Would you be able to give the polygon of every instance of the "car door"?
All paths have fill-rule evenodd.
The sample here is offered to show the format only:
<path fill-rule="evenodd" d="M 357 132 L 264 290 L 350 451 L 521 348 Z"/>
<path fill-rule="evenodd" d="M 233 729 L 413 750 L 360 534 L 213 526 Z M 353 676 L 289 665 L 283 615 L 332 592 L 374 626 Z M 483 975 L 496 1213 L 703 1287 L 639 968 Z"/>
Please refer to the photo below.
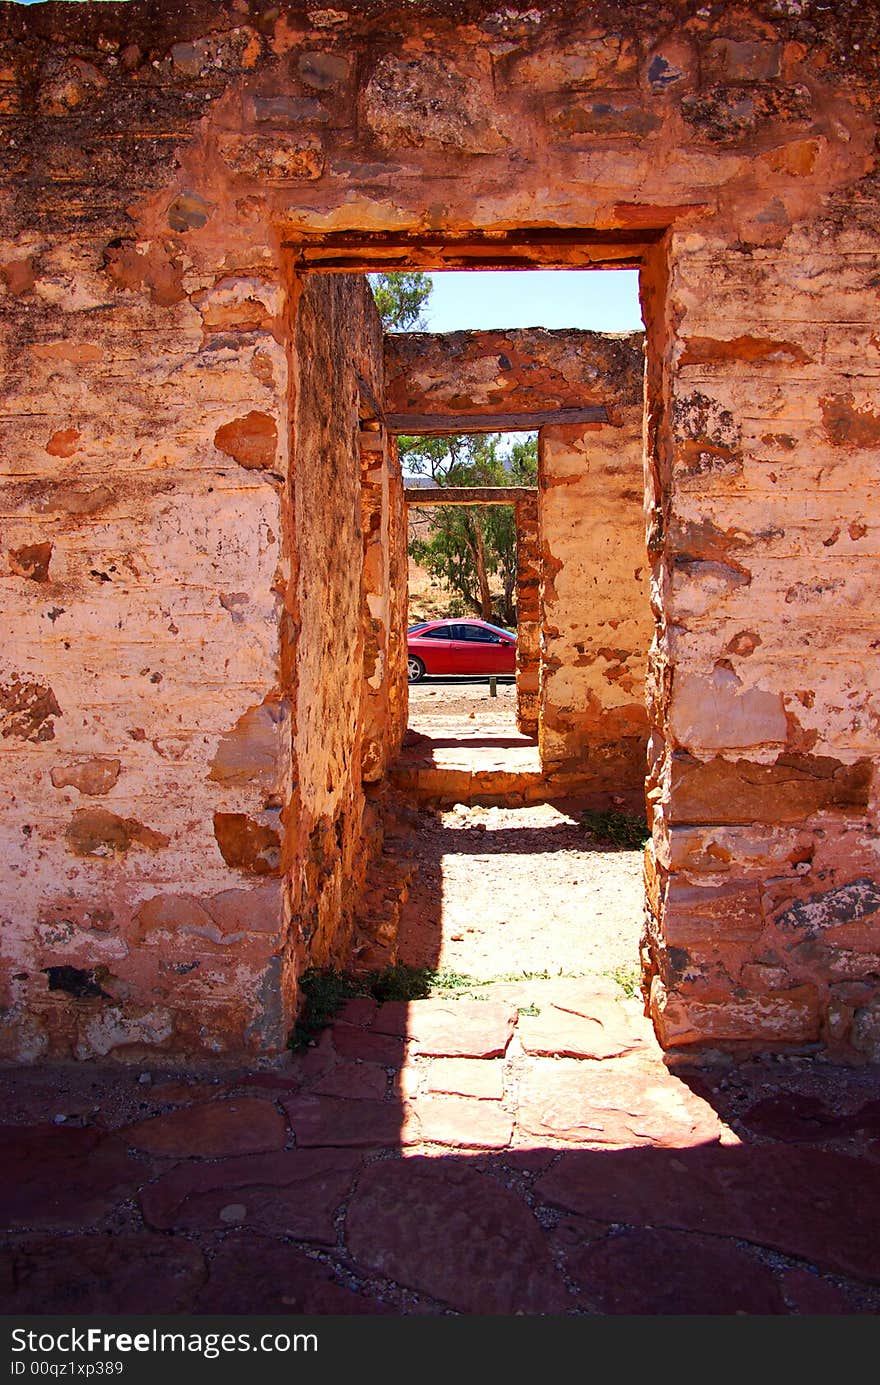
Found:
<path fill-rule="evenodd" d="M 498 631 L 476 623 L 472 628 L 471 638 L 478 642 L 484 669 L 487 674 L 509 674 L 515 671 L 515 645 L 505 636 Z"/>
<path fill-rule="evenodd" d="M 427 674 L 432 675 L 448 674 L 455 671 L 452 647 L 454 642 L 451 637 L 451 627 L 444 625 L 417 632 L 416 643 L 411 642 L 410 646 L 424 662 Z"/>
<path fill-rule="evenodd" d="M 495 641 L 491 646 L 495 663 L 492 670 L 493 673 L 517 673 L 517 644 L 516 637 L 511 634 L 506 634 L 493 630 Z"/>
<path fill-rule="evenodd" d="M 466 627 L 462 624 L 453 624 L 448 627 L 450 636 L 450 665 L 449 672 L 459 675 L 471 674 L 476 671 L 475 667 L 477 662 L 474 656 L 472 647 L 466 637 Z"/>
<path fill-rule="evenodd" d="M 516 671 L 517 649 L 516 636 L 505 634 L 500 637 L 500 643 L 497 647 L 499 660 L 498 671 L 512 676 Z"/>
<path fill-rule="evenodd" d="M 455 664 L 455 671 L 461 674 L 484 676 L 501 671 L 499 656 L 502 651 L 497 637 L 486 627 L 476 622 L 467 622 L 451 626 L 453 657 Z"/>

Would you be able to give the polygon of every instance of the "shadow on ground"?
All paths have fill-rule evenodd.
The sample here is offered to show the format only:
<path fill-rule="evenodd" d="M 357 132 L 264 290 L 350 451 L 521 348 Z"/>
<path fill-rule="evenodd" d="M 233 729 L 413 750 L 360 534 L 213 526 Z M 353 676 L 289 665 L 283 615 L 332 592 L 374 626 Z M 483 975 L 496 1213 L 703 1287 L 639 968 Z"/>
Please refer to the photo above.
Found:
<path fill-rule="evenodd" d="M 94 1064 L 0 1070 L 3 1243 L 0 1265 L 7 1313 L 553 1314 L 860 1314 L 880 1312 L 880 1107 L 877 1068 L 839 1068 L 818 1058 L 774 1057 L 669 1070 L 637 1000 L 606 976 L 534 976 L 470 987 L 410 1003 L 352 999 L 313 1044 L 272 1068 L 176 1072 Z M 578 841 L 573 823 L 507 830 L 499 817 L 491 831 L 458 830 L 432 847 L 438 871 L 447 847 L 473 859 L 491 847 L 503 854 L 542 849 L 540 872 Z M 421 965 L 439 960 L 444 921 L 437 891 L 424 918 L 430 942 Z M 498 972 L 506 971 L 510 946 L 498 933 Z M 583 909 L 598 911 L 586 891 Z"/>
<path fill-rule="evenodd" d="M 880 1117 L 875 1070 L 771 1059 L 674 1075 L 668 1071 L 638 1008 L 593 979 L 502 983 L 474 996 L 385 1004 L 359 999 L 284 1071 L 157 1076 L 147 1084 L 124 1067 L 31 1069 L 0 1074 L 8 1123 L 2 1133 L 6 1313 L 240 1313 L 693 1314 L 876 1313 L 880 1304 Z"/>

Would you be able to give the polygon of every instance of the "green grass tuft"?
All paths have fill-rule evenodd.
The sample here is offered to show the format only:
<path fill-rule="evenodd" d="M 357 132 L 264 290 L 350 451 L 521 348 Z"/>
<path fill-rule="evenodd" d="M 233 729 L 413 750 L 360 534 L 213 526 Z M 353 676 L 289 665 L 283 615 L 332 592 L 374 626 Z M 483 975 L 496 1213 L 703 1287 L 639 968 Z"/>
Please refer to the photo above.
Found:
<path fill-rule="evenodd" d="M 466 989 L 474 984 L 472 979 L 454 972 L 426 967 L 416 967 L 398 963 L 384 971 L 370 974 L 364 981 L 368 991 L 380 1004 L 390 1001 L 408 1001 L 427 998 L 439 992 Z"/>
<path fill-rule="evenodd" d="M 612 809 L 606 810 L 586 810 L 581 813 L 579 821 L 591 837 L 601 843 L 624 849 L 641 849 L 651 835 L 645 817 Z"/>
<path fill-rule="evenodd" d="M 304 1048 L 331 1022 L 343 1004 L 353 997 L 367 994 L 362 983 L 331 968 L 311 968 L 300 977 L 301 1009 L 288 1041 L 288 1047 L 294 1051 Z"/>
<path fill-rule="evenodd" d="M 641 988 L 641 976 L 639 967 L 634 964 L 621 964 L 605 973 L 619 985 L 628 999 L 632 999 L 640 994 Z"/>
<path fill-rule="evenodd" d="M 288 1041 L 288 1048 L 296 1052 L 312 1043 L 318 1034 L 331 1023 L 345 1002 L 356 997 L 372 997 L 380 1004 L 392 1001 L 408 1002 L 438 994 L 468 990 L 479 984 L 474 979 L 448 970 L 409 966 L 399 963 L 388 968 L 359 977 L 354 977 L 331 968 L 311 968 L 300 977 L 301 1010 Z"/>

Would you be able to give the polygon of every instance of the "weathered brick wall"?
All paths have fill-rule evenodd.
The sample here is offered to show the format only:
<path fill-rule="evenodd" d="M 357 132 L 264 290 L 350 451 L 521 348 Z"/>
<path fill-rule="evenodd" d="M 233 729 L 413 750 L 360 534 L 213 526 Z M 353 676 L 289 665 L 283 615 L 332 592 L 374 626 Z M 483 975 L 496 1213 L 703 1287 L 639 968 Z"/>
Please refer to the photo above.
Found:
<path fill-rule="evenodd" d="M 408 546 L 407 513 L 401 468 L 396 439 L 391 437 L 388 468 L 389 473 L 388 602 L 385 678 L 388 705 L 387 722 L 385 726 L 386 763 L 390 764 L 402 745 L 409 718 L 407 658 L 408 596 Z"/>
<path fill-rule="evenodd" d="M 6 638 L 2 694 L 7 888 L 2 906 L 7 1053 L 32 1057 L 48 1046 L 78 1055 L 186 1047 L 214 1052 L 283 1045 L 292 1013 L 295 974 L 310 961 L 341 953 L 364 868 L 360 776 L 358 375 L 381 393 L 381 328 L 363 279 L 314 276 L 297 300 L 291 389 L 282 331 L 284 294 L 261 274 L 202 289 L 170 314 L 88 274 L 74 250 L 57 260 L 70 301 L 40 306 L 8 296 L 19 349 L 10 359 L 10 408 L 3 531 Z M 293 398 L 293 467 L 288 470 L 288 397 Z M 148 350 L 148 363 L 130 349 L 132 338 Z M 222 336 L 204 325 L 222 312 Z"/>
<path fill-rule="evenodd" d="M 663 8 L 633 0 L 498 9 L 479 0 L 343 10 L 221 8 L 209 0 L 159 6 L 135 3 L 0 8 L 0 92 L 8 136 L 0 151 L 4 380 L 3 641 L 4 940 L 10 1051 L 37 1056 L 48 1042 L 89 1056 L 127 1043 L 221 1050 L 276 1043 L 293 993 L 274 973 L 301 954 L 286 910 L 312 900 L 309 874 L 297 873 L 309 820 L 356 816 L 355 791 L 310 777 L 308 811 L 287 800 L 295 776 L 287 730 L 306 708 L 294 686 L 302 509 L 289 484 L 286 253 L 300 266 L 643 263 L 650 384 L 648 421 L 653 615 L 651 928 L 646 951 L 655 1018 L 666 1042 L 839 1042 L 878 1054 L 877 677 L 875 505 L 878 35 L 876 6 L 679 1 Z M 339 612 L 359 608 L 358 581 L 344 580 Z M 346 709 L 355 707 L 355 685 L 329 671 Z M 304 678 L 324 677 L 323 656 L 309 650 Z M 305 621 L 315 638 L 317 596 L 309 594 Z M 329 944 L 329 912 L 315 935 Z"/>
<path fill-rule="evenodd" d="M 608 334 L 592 331 L 529 328 L 438 333 L 389 333 L 385 342 L 386 408 L 391 424 L 397 422 L 398 431 L 417 431 L 432 427 L 439 431 L 535 428 L 546 422 L 608 421 L 618 407 L 640 400 L 642 379 L 641 334 Z"/>
<path fill-rule="evenodd" d="M 538 733 L 542 765 L 589 772 L 596 794 L 640 810 L 643 801 L 648 724 L 644 697 L 646 658 L 652 632 L 644 526 L 641 406 L 617 411 L 617 423 L 542 428 L 539 435 L 539 527 L 541 547 L 542 650 Z"/>
<path fill-rule="evenodd" d="M 49 1047 L 83 1057 L 155 1046 L 219 1052 L 278 1040 L 278 1003 L 266 990 L 283 929 L 279 869 L 281 795 L 289 772 L 288 704 L 279 691 L 276 573 L 282 559 L 283 491 L 288 465 L 285 350 L 279 338 L 285 300 L 258 250 L 222 279 L 192 271 L 168 295 L 140 292 L 140 262 L 151 263 L 152 247 L 125 246 L 105 257 L 107 229 L 66 227 L 56 242 L 43 231 L 5 242 L 3 484 L 2 776 L 4 799 L 2 925 L 6 1054 L 33 1058 Z"/>
<path fill-rule="evenodd" d="M 538 498 L 536 492 L 517 501 L 515 507 L 517 579 L 516 589 L 517 611 L 517 726 L 522 733 L 533 737 L 538 735 L 541 664 L 541 567 Z"/>
<path fill-rule="evenodd" d="M 362 741 L 361 750 L 362 778 L 369 783 L 379 780 L 384 772 L 385 728 L 388 712 L 386 672 L 388 611 L 387 604 L 387 573 L 389 558 L 389 522 L 388 479 L 381 452 L 372 451 L 373 442 L 382 443 L 379 434 L 368 434 L 361 441 L 361 515 L 363 542 L 363 564 L 361 602 L 363 661 L 361 704 Z"/>
<path fill-rule="evenodd" d="M 673 236 L 660 276 L 667 281 L 664 314 L 679 325 L 662 352 L 666 381 L 655 380 L 664 422 L 653 443 L 655 592 L 664 614 L 652 660 L 654 845 L 649 861 L 653 1014 L 668 1044 L 704 1039 L 850 1042 L 859 1052 L 877 1055 L 880 1032 L 877 919 L 879 900 L 876 769 L 879 689 L 876 618 L 879 576 L 876 507 L 880 430 L 874 277 L 880 248 L 870 201 L 853 218 L 839 208 L 770 248 L 732 249 L 710 235 Z"/>
<path fill-rule="evenodd" d="M 408 687 L 406 667 L 407 563 L 404 489 L 395 439 L 380 428 L 372 431 L 372 420 L 367 431 L 361 431 L 361 515 L 364 549 L 362 587 L 363 675 L 360 719 L 362 743 L 361 760 L 363 782 L 379 783 L 401 746 L 408 717 Z"/>
<path fill-rule="evenodd" d="M 287 960 L 294 977 L 304 965 L 343 962 L 367 862 L 363 837 L 364 647 L 363 604 L 365 584 L 383 609 L 388 609 L 388 533 L 380 518 L 390 509 L 387 439 L 374 454 L 373 479 L 379 484 L 379 541 L 367 547 L 376 572 L 366 571 L 362 515 L 364 480 L 362 472 L 361 391 L 376 400 L 382 396 L 382 328 L 367 283 L 360 275 L 309 275 L 298 298 L 292 344 L 294 530 L 291 545 L 296 587 L 293 738 L 294 780 L 286 820 L 287 877 L 290 891 L 291 944 Z M 382 725 L 366 722 L 380 768 L 388 758 Z"/>

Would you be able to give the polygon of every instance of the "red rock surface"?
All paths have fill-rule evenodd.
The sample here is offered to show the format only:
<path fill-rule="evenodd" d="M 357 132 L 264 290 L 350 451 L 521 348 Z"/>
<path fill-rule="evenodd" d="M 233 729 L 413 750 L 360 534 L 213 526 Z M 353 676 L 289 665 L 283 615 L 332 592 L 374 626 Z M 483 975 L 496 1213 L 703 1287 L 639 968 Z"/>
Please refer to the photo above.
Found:
<path fill-rule="evenodd" d="M 859 1311 L 857 1298 L 817 1275 L 802 1269 L 795 1268 L 785 1272 L 782 1278 L 782 1288 L 788 1302 L 796 1313 L 808 1316 L 827 1315 L 849 1315 Z"/>
<path fill-rule="evenodd" d="M 122 1134 L 131 1147 L 157 1154 L 180 1156 L 218 1157 L 259 1152 L 282 1148 L 287 1138 L 287 1128 L 282 1115 L 274 1104 L 257 1098 L 236 1098 L 182 1108 L 128 1127 Z"/>
<path fill-rule="evenodd" d="M 504 1064 L 497 1060 L 438 1058 L 429 1065 L 425 1081 L 425 1090 L 429 1092 L 453 1094 L 490 1100 L 498 1100 L 502 1097 Z"/>
<path fill-rule="evenodd" d="M 381 1163 L 368 1170 L 360 1181 L 346 1220 L 346 1245 L 357 1263 L 464 1312 L 483 1314 L 560 1312 L 566 1304 L 565 1288 L 552 1263 L 540 1227 L 520 1198 L 460 1162 L 416 1158 L 396 1164 Z"/>
<path fill-rule="evenodd" d="M 464 1149 L 503 1149 L 510 1143 L 513 1127 L 513 1116 L 502 1110 L 500 1103 L 453 1095 L 431 1095 L 417 1099 L 409 1104 L 403 1130 L 403 1142 L 438 1144 Z"/>
<path fill-rule="evenodd" d="M 324 1146 L 353 1147 L 394 1146 L 400 1142 L 401 1111 L 394 1103 L 365 1099 L 354 1101 L 340 1097 L 304 1095 L 284 1102 L 297 1147 Z"/>
<path fill-rule="evenodd" d="M 655 1315 L 708 1314 L 778 1314 L 784 1312 L 784 1298 L 775 1275 L 752 1254 L 731 1243 L 700 1235 L 641 1228 L 614 1234 L 585 1246 L 567 1260 L 569 1272 L 579 1285 L 581 1302 L 602 1314 Z"/>
<path fill-rule="evenodd" d="M 418 1051 L 421 1055 L 478 1058 L 492 1058 L 503 1054 L 509 1042 L 517 1016 L 513 1006 L 487 1000 L 472 1001 L 464 999 L 459 1001 L 429 1000 L 410 1007 L 409 1035 L 415 1042 Z"/>
<path fill-rule="evenodd" d="M 119 1067 L 0 1071 L 0 1101 L 23 1123 L 39 1107 L 66 1111 L 64 1123 L 7 1125 L 0 1130 L 0 1201 L 10 1233 L 0 1249 L 0 1280 L 11 1312 L 412 1313 L 791 1314 L 880 1312 L 880 1192 L 875 1155 L 876 1070 L 771 1060 L 670 1071 L 631 1004 L 618 1001 L 608 984 L 556 979 L 489 986 L 486 1001 L 470 997 L 355 1010 L 275 1070 L 222 1072 L 219 1083 L 174 1077 L 175 1085 L 120 1080 Z M 503 1057 L 432 1057 L 399 1032 L 455 1031 L 458 1015 L 469 1042 L 502 1036 L 525 998 L 578 1035 L 585 1015 L 603 1014 L 604 1027 L 635 1046 L 619 1058 L 553 1058 L 522 1051 L 519 1015 Z M 376 1062 L 375 1042 L 391 1045 L 394 1061 Z M 271 1140 L 273 1148 L 238 1153 Z"/>
<path fill-rule="evenodd" d="M 195 1313 L 306 1315 L 317 1314 L 341 1315 L 387 1313 L 389 1308 L 369 1294 L 352 1290 L 329 1268 L 293 1247 L 264 1238 L 229 1237 L 219 1249 L 211 1264 L 209 1282 L 195 1302 Z"/>
<path fill-rule="evenodd" d="M 627 1149 L 608 1153 L 584 1150 L 566 1153 L 537 1183 L 537 1194 L 554 1204 L 590 1217 L 631 1225 L 706 1232 L 740 1239 L 807 1260 L 821 1268 L 880 1284 L 880 1251 L 875 1230 L 880 1223 L 880 1185 L 874 1170 L 847 1156 L 804 1149 L 743 1147 L 704 1146 L 691 1149 Z"/>
<path fill-rule="evenodd" d="M 93 1128 L 54 1126 L 0 1128 L 0 1222 L 5 1226 L 39 1228 L 75 1229 L 96 1223 L 133 1193 L 143 1174 L 143 1167 L 128 1155 L 125 1142 Z"/>
<path fill-rule="evenodd" d="M 339 1056 L 380 1064 L 384 1066 L 396 1066 L 402 1061 L 406 1048 L 403 1040 L 381 1033 L 366 1032 L 358 1027 L 337 1023 L 333 1029 L 333 1044 Z"/>
<path fill-rule="evenodd" d="M 8 1253 L 13 1282 L 4 1298 L 4 1312 L 43 1314 L 50 1304 L 54 1313 L 75 1315 L 127 1313 L 152 1314 L 174 1313 L 191 1309 L 197 1293 L 207 1281 L 207 1268 L 202 1249 L 185 1241 L 142 1232 L 123 1236 L 101 1235 L 73 1235 L 60 1244 L 53 1239 L 20 1240 Z"/>
<path fill-rule="evenodd" d="M 383 1099 L 387 1085 L 387 1073 L 377 1064 L 369 1062 L 342 1062 L 320 1080 L 312 1089 L 315 1094 L 347 1098 L 358 1100 L 371 1099 Z"/>
<path fill-rule="evenodd" d="M 603 1144 L 627 1147 L 642 1144 L 689 1146 L 717 1140 L 721 1132 L 718 1117 L 711 1107 L 657 1063 L 634 1058 L 604 1065 L 582 1063 L 572 1059 L 536 1059 L 525 1071 L 520 1087 L 519 1127 L 523 1136 L 585 1144 Z"/>
<path fill-rule="evenodd" d="M 634 1030 L 618 1001 L 599 998 L 594 1001 L 591 1013 L 583 1014 L 551 1005 L 536 1016 L 522 1015 L 518 1025 L 519 1039 L 527 1054 L 600 1059 L 616 1057 L 629 1052 L 645 1042 Z"/>
<path fill-rule="evenodd" d="M 360 1160 L 358 1155 L 338 1150 L 298 1150 L 228 1159 L 209 1163 L 189 1161 L 179 1165 L 142 1189 L 139 1199 L 145 1220 L 158 1230 L 226 1230 L 237 1225 L 290 1236 L 301 1241 L 335 1243 L 334 1214 L 347 1193 Z"/>

